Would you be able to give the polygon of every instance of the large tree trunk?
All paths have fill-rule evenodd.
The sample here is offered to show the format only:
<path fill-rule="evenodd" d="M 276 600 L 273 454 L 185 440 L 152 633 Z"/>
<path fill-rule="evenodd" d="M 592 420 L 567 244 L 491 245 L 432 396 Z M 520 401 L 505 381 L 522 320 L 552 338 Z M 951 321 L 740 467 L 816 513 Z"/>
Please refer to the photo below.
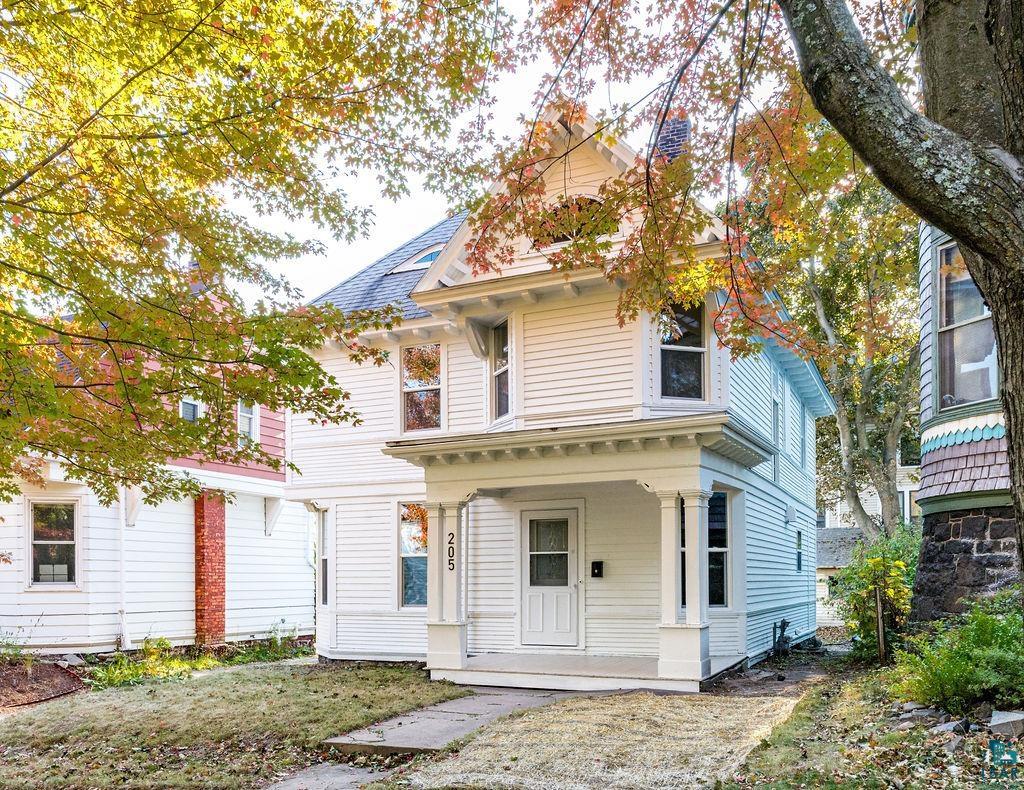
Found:
<path fill-rule="evenodd" d="M 1019 0 L 917 0 L 927 118 L 908 104 L 895 83 L 868 50 L 844 0 L 778 0 L 799 56 L 803 81 L 818 110 L 831 122 L 889 189 L 920 216 L 958 240 L 969 270 L 992 309 L 1003 381 L 1002 392 L 1015 514 L 1018 560 L 1024 559 L 1024 300 L 1024 80 L 1024 8 Z"/>
<path fill-rule="evenodd" d="M 1024 319 L 1024 277 L 1006 276 L 1006 267 L 997 272 L 990 267 L 984 267 L 987 287 L 982 288 L 990 305 L 1001 364 L 1001 399 L 1006 422 L 1010 468 L 1011 493 L 1016 517 L 1016 544 L 1019 572 L 1024 579 L 1024 466 Z"/>

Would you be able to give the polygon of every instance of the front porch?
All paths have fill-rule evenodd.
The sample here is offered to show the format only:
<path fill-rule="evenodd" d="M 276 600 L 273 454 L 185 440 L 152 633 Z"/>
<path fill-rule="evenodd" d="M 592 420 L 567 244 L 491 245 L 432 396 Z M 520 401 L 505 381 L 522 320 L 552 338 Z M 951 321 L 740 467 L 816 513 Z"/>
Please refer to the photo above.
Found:
<path fill-rule="evenodd" d="M 737 478 L 721 479 L 702 464 L 702 453 L 711 451 L 749 466 L 764 456 L 725 426 L 723 414 L 549 431 L 528 431 L 395 443 L 386 451 L 425 468 L 427 533 L 427 664 L 434 678 L 470 684 L 574 690 L 656 689 L 698 692 L 701 682 L 746 659 L 744 489 Z M 709 504 L 718 503 L 717 539 L 724 541 L 709 552 Z M 708 569 L 711 555 L 717 559 L 713 601 Z"/>
<path fill-rule="evenodd" d="M 489 653 L 468 656 L 463 669 L 431 669 L 431 678 L 463 684 L 520 688 L 539 688 L 575 691 L 597 691 L 630 690 L 639 688 L 681 692 L 698 692 L 703 681 L 664 678 L 658 676 L 658 658 L 525 653 L 507 654 Z M 744 661 L 744 657 L 734 655 L 710 656 L 710 679 Z"/>

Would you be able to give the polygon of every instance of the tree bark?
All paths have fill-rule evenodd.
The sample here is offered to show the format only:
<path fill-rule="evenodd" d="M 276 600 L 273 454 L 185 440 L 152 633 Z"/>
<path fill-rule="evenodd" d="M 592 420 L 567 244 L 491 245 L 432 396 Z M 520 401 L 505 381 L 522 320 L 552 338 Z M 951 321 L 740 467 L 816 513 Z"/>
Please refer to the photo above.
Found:
<path fill-rule="evenodd" d="M 1018 560 L 1024 573 L 1024 304 L 1024 78 L 1024 11 L 1019 0 L 918 0 L 926 109 L 931 118 L 915 111 L 869 51 L 844 0 L 778 0 L 798 54 L 803 82 L 816 106 L 893 193 L 920 216 L 958 240 L 969 270 L 991 308 L 997 341 L 1015 513 Z"/>

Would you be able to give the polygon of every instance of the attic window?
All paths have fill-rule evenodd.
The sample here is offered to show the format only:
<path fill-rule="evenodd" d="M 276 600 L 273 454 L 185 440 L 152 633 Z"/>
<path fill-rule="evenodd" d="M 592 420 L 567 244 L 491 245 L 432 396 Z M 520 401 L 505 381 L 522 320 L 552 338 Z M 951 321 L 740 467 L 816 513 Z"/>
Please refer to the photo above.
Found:
<path fill-rule="evenodd" d="M 421 251 L 409 259 L 393 268 L 389 273 L 397 273 L 410 271 L 423 270 L 427 269 L 439 256 L 444 245 L 437 245 Z"/>
<path fill-rule="evenodd" d="M 617 220 L 614 216 L 610 216 L 600 200 L 584 196 L 576 196 L 567 199 L 552 209 L 546 223 L 547 227 L 539 232 L 533 240 L 536 247 L 545 247 L 550 245 L 572 241 L 587 236 L 597 237 L 616 234 L 619 229 Z"/>

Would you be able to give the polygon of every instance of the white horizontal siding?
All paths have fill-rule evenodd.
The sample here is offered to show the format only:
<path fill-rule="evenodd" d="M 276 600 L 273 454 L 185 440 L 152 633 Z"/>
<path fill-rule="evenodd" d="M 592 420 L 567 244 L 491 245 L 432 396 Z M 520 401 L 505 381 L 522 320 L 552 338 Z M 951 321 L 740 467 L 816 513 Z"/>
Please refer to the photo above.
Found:
<path fill-rule="evenodd" d="M 335 505 L 336 563 L 335 593 L 337 625 L 337 650 L 343 654 L 388 654 L 396 656 L 426 655 L 426 607 L 400 609 L 399 604 L 398 508 L 400 501 L 422 501 L 421 497 L 373 497 L 343 500 Z"/>
<path fill-rule="evenodd" d="M 286 503 L 270 536 L 266 534 L 265 499 L 257 496 L 238 496 L 234 502 L 228 503 L 226 514 L 226 602 L 225 621 L 227 640 L 259 639 L 274 635 L 286 636 L 308 634 L 313 631 L 314 609 L 314 569 L 311 563 L 308 512 L 299 503 Z"/>
<path fill-rule="evenodd" d="M 468 543 L 469 547 L 467 570 L 469 627 L 468 631 L 469 649 L 476 652 L 512 652 L 518 640 L 515 631 L 515 617 L 517 609 L 516 550 L 512 504 L 507 500 L 481 498 L 472 502 L 469 507 Z"/>
<path fill-rule="evenodd" d="M 448 429 L 452 432 L 477 432 L 483 429 L 485 425 L 484 406 L 488 372 L 488 364 L 473 355 L 467 343 L 463 342 L 448 342 L 447 347 L 447 391 Z"/>
<path fill-rule="evenodd" d="M 614 294 L 586 294 L 575 300 L 560 300 L 547 306 L 544 302 L 522 313 L 522 374 L 517 377 L 522 383 L 523 416 L 540 425 L 536 418 L 568 412 L 629 407 L 634 404 L 634 377 L 638 375 L 639 363 L 634 351 L 636 323 L 619 328 L 615 315 L 616 299 Z M 622 414 L 632 414 L 624 408 Z"/>
<path fill-rule="evenodd" d="M 54 485 L 47 491 L 29 491 L 41 501 L 57 498 L 70 491 L 81 496 L 78 529 L 80 552 L 76 574 L 80 590 L 26 589 L 30 557 L 24 517 L 25 497 L 0 506 L 0 545 L 13 547 L 14 564 L 0 566 L 0 638 L 46 650 L 104 650 L 116 648 L 121 631 L 120 602 L 119 505 L 104 506 L 85 487 Z M 194 502 L 187 499 L 142 506 L 135 523 L 124 532 L 124 574 L 126 617 L 129 633 L 136 647 L 146 638 L 166 638 L 179 645 L 193 642 L 195 634 Z M 302 623 L 301 632 L 308 633 L 312 625 L 312 568 L 308 569 L 306 580 L 283 583 L 298 563 L 306 563 L 303 507 L 293 503 L 283 515 L 278 538 L 264 538 L 262 497 L 239 497 L 240 505 L 229 505 L 227 519 L 228 559 L 226 582 L 228 627 L 243 630 L 242 639 L 257 631 L 254 618 L 242 625 L 245 611 L 279 612 L 290 607 L 298 584 L 308 589 L 302 615 L 290 618 Z M 246 563 L 250 570 L 241 575 L 231 561 L 238 556 L 239 509 L 250 511 L 252 532 L 275 544 L 273 550 L 240 549 L 249 553 Z M 296 516 L 303 522 L 301 546 L 296 533 Z"/>
<path fill-rule="evenodd" d="M 773 435 L 772 420 L 772 391 L 773 383 L 771 363 L 764 353 L 739 358 L 732 364 L 729 377 L 730 389 L 730 411 L 738 416 L 759 434 L 763 438 L 770 441 Z"/>
<path fill-rule="evenodd" d="M 843 625 L 843 621 L 839 614 L 836 602 L 831 600 L 828 589 L 828 579 L 831 574 L 819 571 L 816 578 L 816 611 L 817 625 L 833 627 Z"/>
<path fill-rule="evenodd" d="M 195 603 L 194 502 L 190 499 L 164 502 L 156 506 L 143 506 L 134 526 L 126 530 L 126 592 L 129 628 L 133 641 L 141 642 L 144 637 L 165 638 L 175 641 L 191 642 L 195 635 Z M 116 507 L 111 513 L 114 526 L 110 531 L 111 537 L 116 538 Z M 109 577 L 116 581 L 116 571 L 112 568 Z M 112 627 L 116 628 L 116 616 L 111 614 Z"/>
<path fill-rule="evenodd" d="M 660 609 L 660 503 L 656 497 L 631 482 L 610 485 L 586 487 L 585 571 L 589 572 L 590 562 L 598 560 L 604 561 L 604 577 L 599 579 L 584 578 L 586 610 L 586 647 L 588 653 L 599 655 L 625 655 L 656 656 L 658 652 Z"/>

